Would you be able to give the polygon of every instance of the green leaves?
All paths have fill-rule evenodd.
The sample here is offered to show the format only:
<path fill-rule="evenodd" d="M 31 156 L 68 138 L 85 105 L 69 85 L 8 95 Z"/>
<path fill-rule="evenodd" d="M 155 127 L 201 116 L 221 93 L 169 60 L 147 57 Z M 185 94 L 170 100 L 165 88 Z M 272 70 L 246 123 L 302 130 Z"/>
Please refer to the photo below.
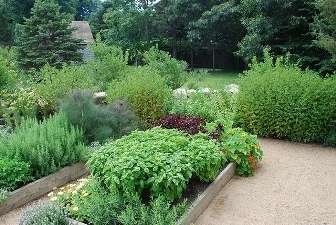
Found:
<path fill-rule="evenodd" d="M 241 82 L 241 86 L 237 98 L 237 117 L 235 121 L 242 120 L 236 124 L 242 127 L 246 131 L 266 137 L 286 138 L 293 141 L 314 142 L 322 142 L 335 125 L 336 113 L 336 86 L 335 75 L 325 79 L 320 78 L 317 74 L 310 70 L 302 71 L 295 65 L 288 64 L 288 59 L 278 58 L 275 61 L 267 52 L 264 56 L 264 62 L 257 62 L 254 60 L 249 71 L 245 72 Z"/>
<path fill-rule="evenodd" d="M 194 175 L 203 181 L 211 181 L 216 177 L 222 165 L 226 160 L 224 156 L 219 149 L 219 145 L 215 141 L 211 140 L 205 135 L 200 135 L 188 136 L 184 133 L 173 129 L 166 130 L 159 127 L 154 128 L 146 131 L 136 131 L 127 136 L 113 142 L 105 145 L 89 159 L 88 164 L 91 174 L 112 192 L 115 192 L 125 196 L 131 196 L 135 192 L 141 195 L 145 190 L 149 190 L 151 196 L 155 198 L 161 195 L 167 200 L 172 201 L 177 197 L 181 197 L 182 191 L 185 189 L 189 179 Z"/>
<path fill-rule="evenodd" d="M 263 151 L 261 150 L 256 136 L 250 134 L 245 132 L 240 128 L 233 128 L 225 133 L 221 138 L 221 144 L 222 150 L 225 155 L 229 160 L 237 163 L 236 173 L 242 176 L 248 176 L 252 175 L 255 171 L 258 162 L 262 159 Z"/>

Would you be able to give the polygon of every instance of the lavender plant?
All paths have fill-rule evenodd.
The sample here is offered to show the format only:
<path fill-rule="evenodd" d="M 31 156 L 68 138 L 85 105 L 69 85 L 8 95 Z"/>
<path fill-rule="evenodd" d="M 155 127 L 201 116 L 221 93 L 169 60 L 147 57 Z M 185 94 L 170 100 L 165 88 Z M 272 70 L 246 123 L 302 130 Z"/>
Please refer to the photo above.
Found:
<path fill-rule="evenodd" d="M 29 207 L 24 211 L 21 214 L 19 218 L 19 225 L 56 225 L 54 224 L 61 225 L 66 225 L 70 224 L 63 209 L 57 204 L 50 202 L 46 203 L 38 202 L 39 203 L 33 205 Z"/>

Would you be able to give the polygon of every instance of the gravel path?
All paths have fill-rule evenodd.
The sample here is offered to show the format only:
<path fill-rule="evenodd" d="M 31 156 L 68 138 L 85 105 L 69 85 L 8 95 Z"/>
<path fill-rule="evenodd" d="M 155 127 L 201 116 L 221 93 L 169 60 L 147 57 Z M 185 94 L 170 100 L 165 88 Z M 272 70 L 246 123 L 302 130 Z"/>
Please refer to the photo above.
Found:
<path fill-rule="evenodd" d="M 213 201 L 204 213 L 196 221 L 195 225 L 220 225 L 224 224 L 245 225 L 281 224 L 288 225 L 294 224 L 315 225 L 336 225 L 336 148 L 325 148 L 318 145 L 310 144 L 294 143 L 280 140 L 268 139 L 259 139 L 262 148 L 264 152 L 264 157 L 255 175 L 251 177 L 246 178 L 234 176 Z M 6 214 L 0 218 L 0 225 L 17 225 L 18 218 L 22 209 L 18 209 Z"/>
<path fill-rule="evenodd" d="M 289 225 L 293 224 L 316 225 L 336 225 L 336 148 L 325 148 L 318 145 L 310 144 L 294 143 L 280 140 L 268 139 L 259 139 L 262 148 L 264 152 L 264 157 L 255 175 L 248 178 L 234 176 L 216 197 L 211 204 L 196 221 L 195 225 L 244 224 L 250 225 L 255 224 L 261 225 L 264 224 L 284 224 Z"/>

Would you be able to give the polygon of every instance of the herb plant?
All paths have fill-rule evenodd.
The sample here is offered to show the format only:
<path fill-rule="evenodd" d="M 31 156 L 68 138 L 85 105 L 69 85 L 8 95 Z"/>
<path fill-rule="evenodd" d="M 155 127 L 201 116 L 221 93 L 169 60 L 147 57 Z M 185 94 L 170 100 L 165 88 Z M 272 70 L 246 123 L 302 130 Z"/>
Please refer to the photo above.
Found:
<path fill-rule="evenodd" d="M 221 144 L 222 152 L 225 154 L 229 161 L 236 162 L 237 164 L 236 173 L 242 176 L 248 176 L 252 175 L 255 171 L 258 162 L 262 159 L 263 153 L 257 140 L 256 136 L 255 136 L 243 131 L 241 128 L 233 128 L 228 131 L 222 135 L 220 140 Z"/>
<path fill-rule="evenodd" d="M 68 225 L 70 224 L 63 209 L 57 204 L 50 202 L 46 203 L 38 202 L 38 203 L 28 207 L 26 210 L 21 213 L 19 220 L 19 225 L 56 225 L 54 224 L 61 225 Z"/>
<path fill-rule="evenodd" d="M 20 126 L 15 129 L 9 138 L 2 137 L 0 140 L 0 155 L 9 159 L 15 159 L 22 162 L 28 163 L 30 166 L 31 175 L 37 179 L 50 174 L 64 167 L 83 160 L 87 157 L 87 149 L 85 145 L 83 133 L 80 129 L 73 126 L 68 123 L 64 114 L 60 113 L 40 123 L 35 119 L 25 119 Z"/>
<path fill-rule="evenodd" d="M 215 179 L 222 165 L 226 160 L 224 156 L 221 152 L 218 144 L 213 140 L 209 140 L 208 136 L 200 134 L 189 136 L 183 132 L 172 129 L 164 129 L 159 127 L 155 127 L 146 131 L 134 131 L 129 135 L 110 143 L 104 145 L 92 155 L 87 164 L 93 176 L 112 193 L 126 196 L 130 196 L 137 192 L 140 196 L 148 190 L 151 196 L 155 198 L 161 195 L 166 199 L 170 201 L 181 196 L 189 180 L 193 175 L 206 182 Z"/>

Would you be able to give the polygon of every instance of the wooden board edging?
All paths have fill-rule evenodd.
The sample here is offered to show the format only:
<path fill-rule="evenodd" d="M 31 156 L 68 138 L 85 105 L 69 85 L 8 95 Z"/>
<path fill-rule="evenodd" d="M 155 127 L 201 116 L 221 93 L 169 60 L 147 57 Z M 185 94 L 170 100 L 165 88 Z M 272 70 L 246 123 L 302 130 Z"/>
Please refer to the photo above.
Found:
<path fill-rule="evenodd" d="M 236 163 L 231 162 L 228 165 L 217 177 L 207 188 L 197 199 L 195 202 L 193 202 L 188 211 L 185 215 L 178 223 L 178 225 L 189 225 L 195 222 L 197 219 L 209 205 L 219 192 L 225 186 L 235 173 L 236 167 Z"/>
<path fill-rule="evenodd" d="M 80 162 L 63 168 L 57 172 L 37 180 L 11 192 L 11 194 L 0 206 L 0 216 L 31 201 L 36 199 L 49 192 L 54 188 L 52 187 L 58 187 L 62 186 L 83 176 L 89 174 L 89 172 L 86 168 L 84 162 Z"/>

